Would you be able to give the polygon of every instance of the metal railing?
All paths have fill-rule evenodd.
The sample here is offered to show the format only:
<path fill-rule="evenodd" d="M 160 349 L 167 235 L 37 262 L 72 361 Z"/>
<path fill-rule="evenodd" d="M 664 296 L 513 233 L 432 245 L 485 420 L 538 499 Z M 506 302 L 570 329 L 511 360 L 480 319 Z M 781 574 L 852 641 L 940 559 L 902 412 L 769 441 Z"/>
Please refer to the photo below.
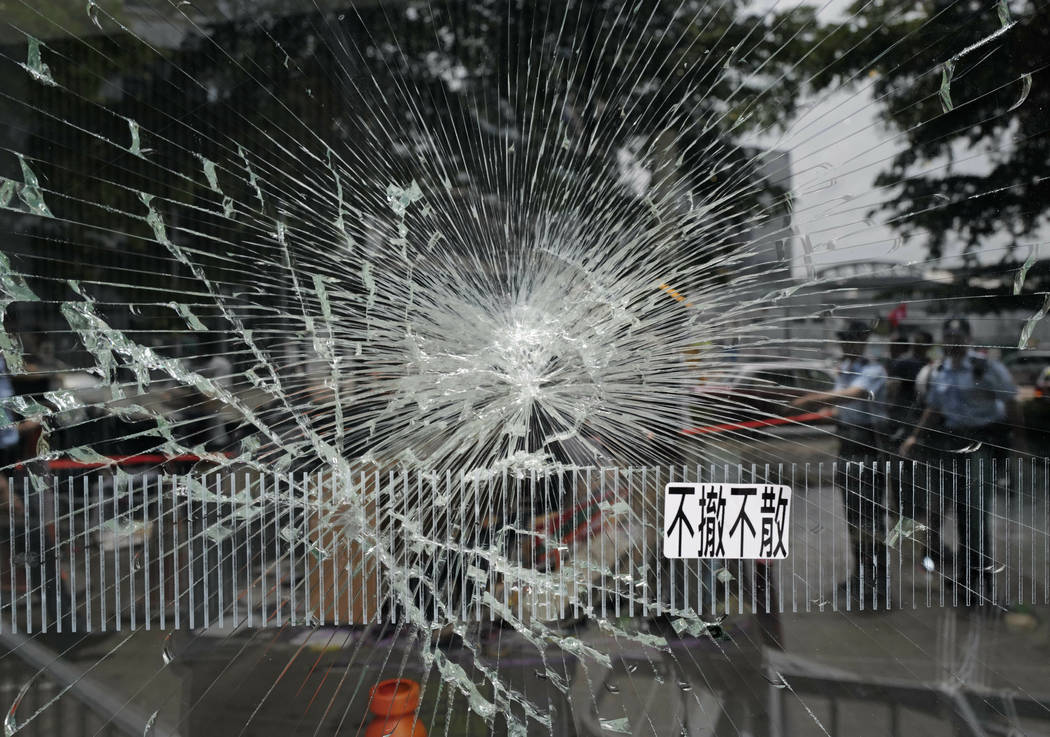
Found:
<path fill-rule="evenodd" d="M 813 732 L 834 736 L 856 734 L 858 717 L 868 724 L 885 723 L 887 737 L 898 737 L 914 733 L 917 714 L 933 717 L 949 725 L 952 734 L 971 737 L 987 737 L 991 735 L 1032 734 L 1021 727 L 1024 722 L 1050 722 L 1050 699 L 1036 697 L 1026 692 L 997 690 L 973 685 L 956 684 L 946 681 L 936 684 L 871 677 L 832 668 L 779 652 L 771 652 L 768 668 L 785 687 L 770 687 L 772 737 L 785 737 L 796 732 L 789 727 L 793 720 L 788 715 L 788 705 L 796 701 L 796 708 L 809 711 L 795 715 L 796 721 L 811 721 L 820 727 Z"/>
<path fill-rule="evenodd" d="M 4 732 L 12 735 L 11 729 L 27 737 L 81 736 L 108 737 L 179 737 L 175 728 L 155 714 L 148 714 L 119 697 L 113 689 L 90 675 L 74 663 L 64 660 L 46 647 L 23 635 L 12 633 L 0 634 L 0 646 L 6 650 L 6 656 L 0 659 L 0 688 L 5 704 L 11 704 Z"/>
<path fill-rule="evenodd" d="M 0 524 L 6 528 L 0 621 L 2 631 L 101 631 L 157 627 L 272 626 L 288 623 L 366 623 L 405 617 L 432 621 L 633 616 L 841 610 L 1047 602 L 1050 595 L 1050 518 L 1047 460 L 976 460 L 964 456 L 950 464 L 896 463 L 722 465 L 652 468 L 585 468 L 551 474 L 450 476 L 417 471 L 362 469 L 350 474 L 151 476 L 15 479 Z M 665 518 L 664 491 L 669 482 L 791 486 L 790 554 L 782 560 L 667 560 L 661 551 L 671 520 Z"/>

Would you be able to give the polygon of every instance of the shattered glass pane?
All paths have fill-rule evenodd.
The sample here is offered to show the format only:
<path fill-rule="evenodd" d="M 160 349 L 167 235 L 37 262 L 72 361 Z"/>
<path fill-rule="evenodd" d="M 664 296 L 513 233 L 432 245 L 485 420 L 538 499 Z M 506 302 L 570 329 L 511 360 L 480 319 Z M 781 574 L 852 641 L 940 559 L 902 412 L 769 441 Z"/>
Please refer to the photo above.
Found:
<path fill-rule="evenodd" d="M 1045 733 L 1050 711 L 1041 647 L 1050 600 L 1050 280 L 1045 246 L 1050 170 L 1046 124 L 1049 10 L 1033 0 L 820 3 L 677 0 L 359 0 L 89 0 L 85 3 L 0 3 L 0 527 L 0 638 L 5 648 L 6 734 L 460 734 L 645 735 Z"/>

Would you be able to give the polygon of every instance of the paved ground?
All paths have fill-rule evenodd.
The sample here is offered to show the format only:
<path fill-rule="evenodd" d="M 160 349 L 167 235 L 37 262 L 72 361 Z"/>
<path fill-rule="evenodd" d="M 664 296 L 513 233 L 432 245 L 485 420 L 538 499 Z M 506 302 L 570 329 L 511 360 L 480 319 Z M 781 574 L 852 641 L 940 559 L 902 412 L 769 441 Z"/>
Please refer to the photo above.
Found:
<path fill-rule="evenodd" d="M 951 606 L 953 589 L 917 565 L 922 542 L 907 537 L 890 550 L 897 609 L 877 612 L 835 612 L 835 583 L 843 576 L 847 536 L 840 493 L 825 485 L 800 485 L 792 528 L 793 556 L 777 566 L 784 613 L 775 616 L 731 615 L 724 624 L 730 640 L 672 636 L 669 654 L 611 634 L 594 623 L 563 633 L 609 656 L 609 663 L 584 665 L 555 648 L 541 651 L 512 632 L 495 631 L 475 651 L 452 644 L 445 651 L 486 696 L 484 671 L 498 668 L 502 683 L 518 689 L 537 710 L 551 714 L 554 734 L 820 735 L 953 734 L 981 723 L 1022 729 L 1029 734 L 1050 734 L 1050 657 L 1050 608 L 1041 604 L 1045 595 L 1045 499 L 1000 493 L 993 529 L 1001 592 L 1025 603 L 1005 612 Z M 463 696 L 443 685 L 412 638 L 376 635 L 360 628 L 286 629 L 181 633 L 170 638 L 162 631 L 111 634 L 82 642 L 68 655 L 121 698 L 184 735 L 343 735 L 364 733 L 368 687 L 385 677 L 406 676 L 424 682 L 422 718 L 433 735 L 502 733 L 502 719 L 490 724 L 470 714 Z M 623 618 L 619 627 L 659 638 L 672 633 L 658 622 Z M 60 649 L 73 641 L 69 637 L 44 639 Z M 548 729 L 533 724 L 529 734 L 546 734 Z"/>
<path fill-rule="evenodd" d="M 832 612 L 786 615 L 779 619 L 781 649 L 769 648 L 771 622 L 747 618 L 726 622 L 732 633 L 729 640 L 675 639 L 668 655 L 603 632 L 595 624 L 567 634 L 610 656 L 609 664 L 584 666 L 553 648 L 544 655 L 512 633 L 486 639 L 477 654 L 454 646 L 445 652 L 482 685 L 478 664 L 499 670 L 503 682 L 554 716 L 554 734 L 612 734 L 625 718 L 633 734 L 731 734 L 866 735 L 899 734 L 949 734 L 962 709 L 951 706 L 952 694 L 970 692 L 983 720 L 1010 726 L 1009 711 L 995 699 L 1012 693 L 1015 712 L 1039 717 L 1025 721 L 1029 734 L 1050 734 L 1050 710 L 1037 700 L 1050 700 L 1050 608 L 990 617 L 983 613 L 949 607 L 860 614 Z M 187 735 L 359 735 L 370 685 L 389 677 L 409 677 L 425 683 L 422 718 L 434 735 L 503 733 L 499 720 L 494 726 L 469 715 L 463 696 L 452 694 L 426 666 L 414 640 L 405 637 L 376 640 L 357 629 L 247 631 L 214 638 L 181 634 L 165 645 L 163 633 L 138 633 L 107 657 L 103 654 L 122 640 L 116 634 L 77 653 L 78 662 L 94 666 L 91 674 L 139 707 Z M 538 677 L 549 670 L 565 680 L 567 694 L 560 693 L 551 678 Z M 164 647 L 175 656 L 170 666 L 163 662 Z M 536 724 L 529 734 L 547 733 Z"/>

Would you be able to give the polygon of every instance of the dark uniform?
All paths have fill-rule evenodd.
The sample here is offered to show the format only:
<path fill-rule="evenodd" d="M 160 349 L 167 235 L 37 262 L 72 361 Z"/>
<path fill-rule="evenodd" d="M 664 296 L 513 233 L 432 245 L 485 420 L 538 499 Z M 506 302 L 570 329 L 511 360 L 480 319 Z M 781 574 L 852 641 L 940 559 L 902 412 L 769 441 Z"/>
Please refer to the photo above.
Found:
<path fill-rule="evenodd" d="M 876 584 L 881 584 L 884 592 L 885 531 L 882 475 L 879 470 L 879 449 L 881 445 L 878 431 L 882 424 L 881 404 L 887 378 L 886 371 L 878 362 L 862 357 L 853 357 L 842 360 L 836 377 L 835 390 L 862 389 L 865 396 L 839 405 L 836 415 L 839 449 L 836 470 L 836 484 L 843 492 L 850 538 L 850 547 L 855 566 L 851 579 L 842 586 L 851 597 L 864 596 L 865 606 L 871 605 Z M 865 323 L 852 324 L 838 336 L 845 342 L 866 340 L 870 330 Z M 878 596 L 878 604 L 885 600 L 885 596 Z"/>

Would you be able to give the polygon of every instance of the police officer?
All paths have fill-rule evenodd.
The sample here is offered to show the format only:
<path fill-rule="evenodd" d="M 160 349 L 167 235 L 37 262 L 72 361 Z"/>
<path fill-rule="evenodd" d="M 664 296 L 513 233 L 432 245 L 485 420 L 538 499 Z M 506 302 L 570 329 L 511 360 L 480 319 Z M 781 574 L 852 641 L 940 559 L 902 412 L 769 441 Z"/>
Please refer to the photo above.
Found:
<path fill-rule="evenodd" d="M 903 440 L 913 433 L 916 424 L 922 413 L 923 404 L 918 391 L 918 378 L 928 363 L 928 353 L 934 337 L 926 331 L 918 331 L 908 336 L 900 332 L 892 337 L 890 347 L 891 359 L 887 365 L 888 380 L 885 393 L 885 404 L 886 424 L 884 430 L 884 447 L 891 512 L 898 511 L 901 517 L 915 519 L 920 512 L 922 499 L 915 493 L 912 462 L 904 462 L 898 453 Z"/>
<path fill-rule="evenodd" d="M 837 406 L 836 418 L 839 449 L 836 467 L 836 484 L 843 492 L 849 530 L 851 555 L 855 556 L 853 575 L 839 587 L 847 596 L 867 606 L 876 607 L 886 601 L 885 538 L 883 487 L 878 461 L 880 441 L 878 431 L 882 423 L 882 401 L 887 379 L 886 371 L 880 363 L 864 356 L 866 345 L 872 331 L 872 323 L 853 319 L 837 334 L 841 344 L 842 356 L 833 390 L 804 395 L 793 402 L 796 407 L 833 404 Z"/>
<path fill-rule="evenodd" d="M 987 514 L 995 491 L 992 463 L 996 449 L 1010 436 L 1011 425 L 1020 433 L 1023 424 L 1017 420 L 1016 389 L 1006 367 L 971 350 L 971 326 L 966 319 L 955 317 L 945 322 L 943 330 L 943 360 L 931 370 L 925 397 L 925 408 L 913 432 L 900 446 L 901 456 L 914 456 L 921 443 L 934 469 L 943 469 L 930 490 L 929 531 L 927 558 L 923 562 L 928 571 L 942 570 L 951 583 L 962 586 L 968 593 L 965 602 L 982 603 L 991 597 L 991 528 Z M 962 565 L 958 560 L 946 561 L 947 553 L 942 550 L 940 534 L 941 517 L 946 508 L 955 512 Z"/>

